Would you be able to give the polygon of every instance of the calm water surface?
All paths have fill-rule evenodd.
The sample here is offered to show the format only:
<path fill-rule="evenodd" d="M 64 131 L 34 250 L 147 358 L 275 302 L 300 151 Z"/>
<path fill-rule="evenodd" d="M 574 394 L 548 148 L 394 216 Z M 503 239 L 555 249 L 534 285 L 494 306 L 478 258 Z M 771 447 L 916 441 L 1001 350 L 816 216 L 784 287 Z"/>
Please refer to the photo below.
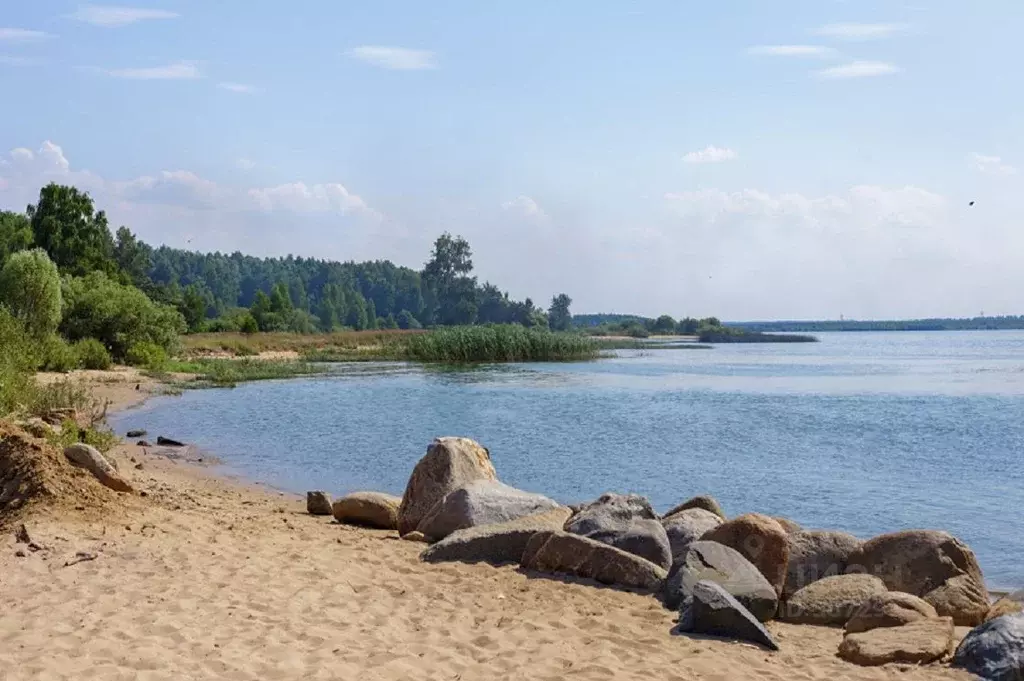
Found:
<path fill-rule="evenodd" d="M 817 344 L 728 345 L 709 350 L 658 350 L 620 353 L 616 358 L 577 364 L 499 366 L 448 372 L 400 364 L 339 366 L 336 375 L 321 378 L 248 384 L 232 390 L 189 391 L 179 397 L 162 397 L 112 419 L 119 430 L 138 427 L 191 442 L 218 455 L 232 471 L 292 491 L 323 488 L 338 494 L 360 488 L 402 493 L 412 467 L 435 435 L 471 436 L 489 448 L 502 481 L 567 502 L 589 500 L 606 491 L 643 492 L 662 511 L 694 494 L 713 493 L 730 514 L 754 511 L 787 516 L 807 527 L 842 529 L 863 537 L 903 528 L 942 528 L 952 532 L 972 545 L 992 587 L 1024 587 L 1024 477 L 1019 456 L 1024 447 L 1024 332 L 821 333 Z"/>

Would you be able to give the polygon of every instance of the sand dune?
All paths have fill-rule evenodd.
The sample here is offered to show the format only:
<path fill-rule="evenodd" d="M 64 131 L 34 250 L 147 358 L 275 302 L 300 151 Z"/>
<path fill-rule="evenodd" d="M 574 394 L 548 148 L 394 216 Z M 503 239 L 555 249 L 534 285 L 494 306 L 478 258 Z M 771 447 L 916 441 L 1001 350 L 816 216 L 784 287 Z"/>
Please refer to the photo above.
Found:
<path fill-rule="evenodd" d="M 115 455 L 146 495 L 110 505 L 104 518 L 68 511 L 38 511 L 26 522 L 34 540 L 48 548 L 27 552 L 8 530 L 0 539 L 0 679 L 463 679 L 891 679 L 968 679 L 966 674 L 947 668 L 858 668 L 834 657 L 841 637 L 839 630 L 769 623 L 784 650 L 773 654 L 750 645 L 670 635 L 674 616 L 651 597 L 562 580 L 527 576 L 512 567 L 422 564 L 417 557 L 423 545 L 399 540 L 394 533 L 351 528 L 306 515 L 301 499 L 212 477 L 205 470 L 151 456 L 126 446 Z M 80 551 L 97 555 L 95 560 L 63 566 Z M 132 456 L 143 463 L 142 471 L 133 468 Z"/>

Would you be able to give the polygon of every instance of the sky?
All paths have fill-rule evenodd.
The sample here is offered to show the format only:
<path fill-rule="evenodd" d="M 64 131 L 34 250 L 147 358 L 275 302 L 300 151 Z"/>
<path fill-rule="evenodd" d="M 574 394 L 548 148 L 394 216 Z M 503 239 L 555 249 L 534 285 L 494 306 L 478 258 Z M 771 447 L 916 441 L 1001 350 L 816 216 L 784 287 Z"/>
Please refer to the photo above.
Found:
<path fill-rule="evenodd" d="M 89 192 L 114 226 L 127 225 L 147 242 L 200 250 L 350 260 L 383 259 L 420 269 L 441 231 L 463 235 L 472 246 L 477 277 L 545 305 L 559 291 L 573 297 L 573 311 L 708 316 L 732 320 L 926 317 L 1024 313 L 1024 190 L 1023 4 L 1018 0 L 808 0 L 520 0 L 516 2 L 316 0 L 146 0 L 115 6 L 48 0 L 0 4 L 0 209 L 24 210 L 47 181 L 73 184 Z"/>

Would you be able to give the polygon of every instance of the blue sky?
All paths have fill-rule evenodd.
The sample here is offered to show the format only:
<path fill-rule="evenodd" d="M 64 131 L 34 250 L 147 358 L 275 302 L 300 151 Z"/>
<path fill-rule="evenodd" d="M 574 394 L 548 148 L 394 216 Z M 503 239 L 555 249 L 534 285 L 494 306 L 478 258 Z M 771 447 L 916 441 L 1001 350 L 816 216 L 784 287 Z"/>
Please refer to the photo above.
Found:
<path fill-rule="evenodd" d="M 1024 312 L 1020 197 L 1024 182 L 1024 96 L 1019 86 L 1024 8 L 1018 0 L 850 0 L 443 2 L 172 0 L 117 6 L 39 0 L 0 7 L 0 85 L 8 96 L 0 128 L 0 207 L 23 209 L 46 180 L 68 181 L 89 190 L 112 217 L 154 243 L 264 255 L 295 254 L 342 259 L 386 258 L 418 268 L 442 229 L 464 234 L 473 246 L 479 276 L 539 302 L 562 290 L 574 297 L 574 310 L 716 315 L 728 318 L 886 317 Z"/>

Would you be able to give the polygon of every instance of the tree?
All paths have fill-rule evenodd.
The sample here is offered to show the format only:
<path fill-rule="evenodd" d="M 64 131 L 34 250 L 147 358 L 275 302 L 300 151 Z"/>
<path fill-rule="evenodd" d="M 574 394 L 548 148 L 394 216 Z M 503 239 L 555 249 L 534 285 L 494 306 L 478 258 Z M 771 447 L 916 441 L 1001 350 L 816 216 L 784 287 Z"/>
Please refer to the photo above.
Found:
<path fill-rule="evenodd" d="M 399 329 L 418 329 L 422 328 L 420 323 L 408 310 L 402 309 L 397 318 L 397 324 Z"/>
<path fill-rule="evenodd" d="M 552 298 L 552 301 L 548 311 L 548 322 L 551 329 L 557 331 L 564 331 L 569 330 L 572 326 L 572 316 L 570 311 L 571 299 L 567 294 L 562 293 Z"/>
<path fill-rule="evenodd" d="M 34 243 L 45 250 L 61 272 L 77 275 L 83 275 L 96 270 L 114 275 L 116 264 L 113 257 L 114 244 L 104 211 L 95 211 L 91 196 L 75 188 L 51 183 L 41 189 L 37 205 L 28 205 L 26 212 L 30 221 Z"/>
<path fill-rule="evenodd" d="M 128 227 L 122 226 L 117 230 L 114 247 L 114 258 L 119 268 L 133 285 L 144 289 L 152 283 L 149 274 L 152 267 L 152 249 L 146 244 L 138 240 Z"/>
<path fill-rule="evenodd" d="M 25 327 L 26 331 L 36 338 L 43 338 L 55 332 L 61 320 L 62 298 L 60 277 L 56 266 L 41 248 L 17 252 L 8 258 L 0 273 L 0 300 Z"/>
<path fill-rule="evenodd" d="M 0 268 L 13 253 L 30 248 L 33 240 L 31 226 L 27 217 L 23 214 L 7 211 L 0 211 Z"/>
<path fill-rule="evenodd" d="M 686 335 L 693 335 L 698 334 L 699 324 L 698 320 L 690 317 L 687 317 L 680 320 L 677 325 L 677 332 Z"/>
<path fill-rule="evenodd" d="M 657 334 L 670 334 L 676 331 L 677 322 L 669 315 L 661 315 L 655 320 L 651 326 L 651 332 Z"/>
<path fill-rule="evenodd" d="M 189 331 L 192 332 L 198 331 L 206 317 L 207 306 L 207 302 L 200 289 L 196 284 L 189 284 L 184 290 L 181 304 L 178 307 L 186 322 Z"/>
<path fill-rule="evenodd" d="M 368 299 L 366 307 L 367 324 L 363 328 L 375 330 L 378 328 L 378 320 L 375 303 L 372 299 Z"/>

